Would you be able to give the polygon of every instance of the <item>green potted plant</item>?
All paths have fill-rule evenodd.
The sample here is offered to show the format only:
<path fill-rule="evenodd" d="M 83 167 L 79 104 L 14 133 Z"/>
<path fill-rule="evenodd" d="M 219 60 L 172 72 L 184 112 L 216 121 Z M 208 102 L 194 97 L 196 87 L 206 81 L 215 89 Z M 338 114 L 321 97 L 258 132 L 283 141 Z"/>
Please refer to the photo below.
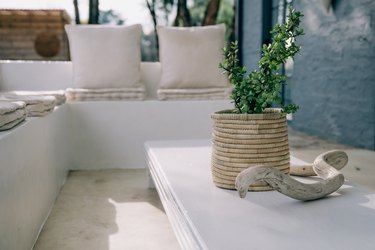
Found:
<path fill-rule="evenodd" d="M 224 61 L 218 66 L 226 72 L 233 87 L 232 98 L 235 109 L 216 112 L 211 116 L 214 122 L 213 131 L 212 172 L 215 185 L 222 188 L 235 189 L 234 182 L 238 173 L 252 165 L 265 165 L 277 168 L 287 174 L 290 168 L 289 157 L 288 132 L 286 114 L 296 112 L 299 107 L 293 103 L 277 109 L 270 107 L 275 103 L 280 103 L 281 88 L 287 78 L 279 74 L 280 65 L 289 58 L 293 58 L 300 50 L 300 46 L 296 44 L 296 38 L 303 34 L 303 29 L 299 27 L 302 14 L 290 7 L 285 24 L 277 24 L 271 32 L 273 36 L 272 43 L 262 46 L 262 55 L 259 61 L 259 68 L 247 74 L 247 69 L 238 65 L 238 42 L 233 42 L 229 48 L 223 48 Z M 272 189 L 265 183 L 257 183 L 251 186 L 249 190 L 260 191 Z"/>

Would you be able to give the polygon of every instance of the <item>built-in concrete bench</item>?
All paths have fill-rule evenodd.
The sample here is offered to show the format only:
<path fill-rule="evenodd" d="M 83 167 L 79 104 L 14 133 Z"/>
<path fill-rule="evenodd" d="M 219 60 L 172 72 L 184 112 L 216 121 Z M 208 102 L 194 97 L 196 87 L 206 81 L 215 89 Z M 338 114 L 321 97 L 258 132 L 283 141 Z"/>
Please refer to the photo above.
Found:
<path fill-rule="evenodd" d="M 141 68 L 148 95 L 146 101 L 120 101 L 76 102 L 68 103 L 58 107 L 53 113 L 41 118 L 29 118 L 19 126 L 9 131 L 0 132 L 0 249 L 31 249 L 67 176 L 69 170 L 78 169 L 145 168 L 143 142 L 150 140 L 205 139 L 211 138 L 211 125 L 210 114 L 216 110 L 230 108 L 230 101 L 221 100 L 211 101 L 156 101 L 156 90 L 160 75 L 160 63 L 143 63 Z M 0 91 L 29 90 L 59 90 L 71 87 L 72 65 L 68 62 L 28 62 L 9 61 L 0 63 Z"/>

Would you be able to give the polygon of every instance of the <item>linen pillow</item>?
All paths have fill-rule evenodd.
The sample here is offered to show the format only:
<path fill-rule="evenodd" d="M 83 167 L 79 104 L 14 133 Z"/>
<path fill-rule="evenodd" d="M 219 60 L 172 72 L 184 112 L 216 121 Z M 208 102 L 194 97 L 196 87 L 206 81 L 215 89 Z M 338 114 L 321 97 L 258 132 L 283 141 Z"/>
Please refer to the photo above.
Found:
<path fill-rule="evenodd" d="M 218 68 L 219 63 L 224 59 L 220 50 L 224 47 L 225 39 L 225 24 L 209 26 L 184 28 L 176 27 L 157 27 L 159 39 L 159 49 L 160 61 L 162 65 L 162 73 L 159 88 L 164 89 L 178 89 L 207 88 L 225 88 L 229 87 L 229 82 L 227 76 L 222 74 L 222 70 Z"/>
<path fill-rule="evenodd" d="M 141 85 L 140 61 L 141 59 L 140 44 L 142 28 L 140 24 L 129 26 L 84 25 L 66 25 L 65 29 L 67 33 L 69 41 L 71 58 L 73 65 L 73 80 L 76 88 L 113 88 L 136 87 Z"/>

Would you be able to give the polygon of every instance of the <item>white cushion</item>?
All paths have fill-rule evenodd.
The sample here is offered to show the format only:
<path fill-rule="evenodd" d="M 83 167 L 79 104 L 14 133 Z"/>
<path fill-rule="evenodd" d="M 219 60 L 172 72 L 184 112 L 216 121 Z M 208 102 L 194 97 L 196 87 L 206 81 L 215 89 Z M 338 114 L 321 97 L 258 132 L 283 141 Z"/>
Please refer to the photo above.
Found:
<path fill-rule="evenodd" d="M 129 26 L 117 26 L 95 25 L 66 25 L 65 28 L 68 35 L 72 64 L 73 62 L 73 80 L 76 88 L 113 88 L 136 87 L 141 85 L 140 60 L 141 60 L 140 43 L 142 28 L 140 24 Z"/>
<path fill-rule="evenodd" d="M 224 59 L 220 50 L 224 47 L 225 41 L 225 25 L 218 25 L 199 27 L 182 28 L 172 27 L 158 27 L 157 30 L 159 38 L 160 49 L 159 53 L 162 66 L 162 73 L 159 88 L 163 88 L 176 89 L 183 88 L 187 89 L 192 88 L 218 88 L 222 87 L 226 88 L 230 85 L 227 76 L 222 74 L 222 70 L 218 68 L 219 63 Z"/>

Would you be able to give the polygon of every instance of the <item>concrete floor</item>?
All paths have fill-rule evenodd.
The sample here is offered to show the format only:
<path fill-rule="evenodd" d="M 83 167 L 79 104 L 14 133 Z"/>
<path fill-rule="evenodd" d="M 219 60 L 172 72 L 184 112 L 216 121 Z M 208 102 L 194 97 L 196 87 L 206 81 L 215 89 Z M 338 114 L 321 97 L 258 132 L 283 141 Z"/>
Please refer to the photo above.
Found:
<path fill-rule="evenodd" d="M 179 249 L 178 243 L 171 228 L 155 189 L 148 189 L 147 174 L 145 169 L 138 170 L 116 170 L 94 171 L 72 171 L 58 198 L 34 248 L 36 250 L 112 250 L 169 249 Z"/>
<path fill-rule="evenodd" d="M 180 249 L 163 209 L 157 193 L 154 189 L 148 189 L 148 181 L 146 169 L 134 170 L 76 171 L 71 172 L 67 181 L 61 192 L 34 248 L 36 250 L 78 250 L 94 249 L 101 250 L 130 249 Z M 341 149 L 347 152 L 349 156 L 349 164 L 342 170 L 346 178 L 375 192 L 375 151 L 361 150 L 347 146 L 329 142 L 291 130 L 289 134 L 290 147 L 293 155 L 308 162 L 312 162 L 316 156 L 325 151 L 333 149 Z"/>

